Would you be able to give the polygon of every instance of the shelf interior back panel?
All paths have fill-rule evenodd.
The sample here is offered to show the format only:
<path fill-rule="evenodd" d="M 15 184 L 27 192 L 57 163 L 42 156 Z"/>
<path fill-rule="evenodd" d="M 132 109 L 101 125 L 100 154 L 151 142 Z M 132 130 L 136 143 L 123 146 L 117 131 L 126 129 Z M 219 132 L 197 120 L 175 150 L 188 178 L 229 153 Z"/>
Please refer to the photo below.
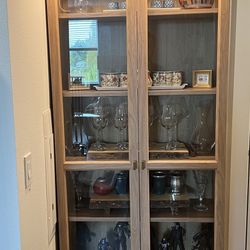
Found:
<path fill-rule="evenodd" d="M 210 69 L 213 70 L 213 82 L 215 82 L 216 76 L 216 57 L 217 49 L 216 51 L 217 37 L 217 16 L 212 14 L 210 15 L 175 16 L 155 17 L 149 17 L 149 49 L 148 53 L 149 67 L 150 72 L 163 70 L 178 71 L 184 71 L 184 81 L 192 84 L 192 70 L 206 70 Z"/>

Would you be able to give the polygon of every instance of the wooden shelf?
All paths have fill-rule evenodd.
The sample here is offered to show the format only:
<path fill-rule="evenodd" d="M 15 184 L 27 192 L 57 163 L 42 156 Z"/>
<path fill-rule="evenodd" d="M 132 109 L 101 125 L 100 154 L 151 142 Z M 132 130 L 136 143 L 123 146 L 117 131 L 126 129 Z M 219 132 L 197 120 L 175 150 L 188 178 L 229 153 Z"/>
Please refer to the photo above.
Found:
<path fill-rule="evenodd" d="M 151 16 L 163 16 L 182 15 L 191 15 L 210 14 L 217 14 L 218 12 L 218 8 L 211 8 L 197 9 L 193 9 L 175 8 L 171 9 L 163 8 L 148 8 L 148 15 Z"/>
<path fill-rule="evenodd" d="M 163 16 L 184 15 L 191 15 L 212 14 L 217 14 L 218 12 L 218 8 L 214 8 L 194 9 L 190 9 L 176 8 L 172 9 L 162 8 L 148 8 L 148 15 L 151 16 Z M 126 17 L 126 10 L 113 10 L 111 11 L 107 10 L 102 12 L 85 13 L 63 12 L 59 13 L 59 18 L 62 19 L 87 19 L 114 18 L 122 18 Z"/>
<path fill-rule="evenodd" d="M 216 93 L 216 88 L 207 89 L 203 88 L 185 88 L 187 89 L 177 90 L 148 90 L 149 96 L 174 95 L 215 95 Z M 74 91 L 64 90 L 63 92 L 63 96 L 66 97 L 81 97 L 110 96 L 126 96 L 128 95 L 128 91 L 120 90 L 122 91 L 116 91 L 118 90 L 112 91 L 104 91 L 88 90 Z"/>
<path fill-rule="evenodd" d="M 113 11 L 105 10 L 107 11 L 99 12 L 94 13 L 96 12 L 90 13 L 92 12 L 87 13 L 83 13 L 77 12 L 79 13 L 67 12 L 63 12 L 59 13 L 59 18 L 62 19 L 93 19 L 110 18 L 122 18 L 126 17 L 126 10 L 111 10 Z"/>
<path fill-rule="evenodd" d="M 149 96 L 153 96 L 170 95 L 215 95 L 216 93 L 216 88 L 185 88 L 187 89 L 177 90 L 148 90 Z"/>
<path fill-rule="evenodd" d="M 115 209 L 111 209 L 109 216 L 104 210 L 90 210 L 75 212 L 71 212 L 69 216 L 69 221 L 74 222 L 108 222 L 119 221 L 128 222 L 130 219 L 129 214 L 127 214 L 129 210 L 123 209 L 118 209 L 120 210 Z"/>
<path fill-rule="evenodd" d="M 102 160 L 98 161 L 84 161 L 83 158 L 77 157 L 67 157 L 65 162 L 64 163 L 64 170 L 67 171 L 85 171 L 98 170 L 102 170 L 109 169 L 109 170 L 113 169 L 128 170 L 130 169 L 132 165 L 130 162 L 131 161 L 106 161 Z"/>
<path fill-rule="evenodd" d="M 111 96 L 126 96 L 128 95 L 128 91 L 120 90 L 122 91 L 106 91 L 88 90 L 74 91 L 64 90 L 63 92 L 63 96 L 66 97 L 88 97 Z"/>
<path fill-rule="evenodd" d="M 149 160 L 146 165 L 147 165 L 147 168 L 151 170 L 156 169 L 170 169 L 168 170 L 175 169 L 216 169 L 218 166 L 218 162 L 215 158 L 214 156 L 195 156 L 197 157 L 192 157 L 185 159 L 169 159 L 163 160 Z"/>
<path fill-rule="evenodd" d="M 213 223 L 214 221 L 214 216 L 213 201 L 211 200 L 206 200 L 206 203 L 208 207 L 208 211 L 201 212 L 197 211 L 193 208 L 197 200 L 194 199 L 190 200 L 190 206 L 187 208 L 179 208 L 178 210 L 178 214 L 173 216 L 170 209 L 151 209 L 151 216 L 150 221 L 153 222 L 190 222 L 209 223 Z"/>

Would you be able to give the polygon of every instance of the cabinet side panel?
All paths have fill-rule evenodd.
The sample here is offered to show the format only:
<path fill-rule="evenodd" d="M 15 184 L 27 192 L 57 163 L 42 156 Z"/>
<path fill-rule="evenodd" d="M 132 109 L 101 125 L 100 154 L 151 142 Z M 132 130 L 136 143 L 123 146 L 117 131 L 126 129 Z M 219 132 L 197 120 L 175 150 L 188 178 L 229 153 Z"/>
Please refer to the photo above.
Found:
<path fill-rule="evenodd" d="M 218 18 L 218 26 L 217 71 L 217 115 L 216 132 L 217 136 L 216 145 L 216 156 L 219 163 L 219 166 L 216 172 L 215 217 L 215 249 L 217 250 L 228 249 L 228 235 L 229 191 L 229 184 L 230 168 L 226 156 L 227 148 L 230 147 L 230 143 L 227 138 L 228 120 L 227 111 L 229 102 L 228 98 L 229 84 L 228 70 L 229 66 L 229 46 L 230 6 L 230 0 L 223 1 L 221 0 L 218 4 L 219 11 Z"/>
<path fill-rule="evenodd" d="M 48 32 L 49 36 L 50 67 L 52 87 L 53 111 L 54 130 L 55 132 L 56 158 L 56 165 L 57 187 L 58 214 L 59 226 L 60 248 L 62 250 L 68 250 L 69 248 L 68 230 L 66 192 L 66 181 L 64 172 L 63 168 L 64 158 L 64 144 L 65 146 L 64 138 L 63 113 L 62 106 L 63 108 L 62 91 L 62 82 L 60 66 L 61 65 L 60 52 L 59 26 L 58 19 L 58 10 L 57 1 L 53 0 L 48 0 L 47 3 Z"/>

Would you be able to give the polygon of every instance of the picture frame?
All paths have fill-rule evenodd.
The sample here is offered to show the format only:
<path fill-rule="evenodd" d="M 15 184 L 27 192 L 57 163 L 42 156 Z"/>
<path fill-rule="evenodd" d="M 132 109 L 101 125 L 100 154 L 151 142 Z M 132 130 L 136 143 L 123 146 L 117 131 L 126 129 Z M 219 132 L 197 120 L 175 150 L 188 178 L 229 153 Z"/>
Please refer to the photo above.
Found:
<path fill-rule="evenodd" d="M 192 86 L 195 88 L 212 88 L 212 70 L 193 70 L 193 77 Z"/>
<path fill-rule="evenodd" d="M 68 86 L 69 90 L 88 90 L 90 89 L 90 85 L 88 84 L 83 83 L 83 78 L 78 76 L 70 76 L 68 73 Z"/>

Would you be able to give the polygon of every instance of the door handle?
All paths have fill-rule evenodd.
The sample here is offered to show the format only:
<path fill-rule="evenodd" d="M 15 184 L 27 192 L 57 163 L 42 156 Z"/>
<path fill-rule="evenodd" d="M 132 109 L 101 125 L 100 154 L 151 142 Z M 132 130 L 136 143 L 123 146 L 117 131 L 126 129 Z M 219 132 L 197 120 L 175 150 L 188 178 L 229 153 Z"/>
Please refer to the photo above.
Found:
<path fill-rule="evenodd" d="M 133 170 L 137 170 L 138 168 L 138 162 L 136 160 L 132 162 L 134 163 L 132 164 L 133 166 Z"/>
<path fill-rule="evenodd" d="M 144 170 L 146 169 L 146 161 L 144 159 L 141 163 L 141 169 Z"/>

